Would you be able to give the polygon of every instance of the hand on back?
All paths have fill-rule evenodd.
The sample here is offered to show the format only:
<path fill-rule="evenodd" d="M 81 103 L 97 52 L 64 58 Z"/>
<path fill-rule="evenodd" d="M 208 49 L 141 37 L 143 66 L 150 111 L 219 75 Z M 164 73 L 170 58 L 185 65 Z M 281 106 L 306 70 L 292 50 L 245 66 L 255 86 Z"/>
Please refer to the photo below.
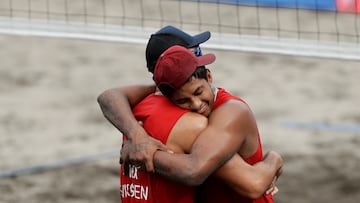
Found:
<path fill-rule="evenodd" d="M 165 151 L 169 151 L 166 146 L 159 141 L 153 138 L 147 134 L 139 134 L 131 140 L 124 141 L 121 149 L 120 164 L 124 164 L 125 174 L 128 174 L 129 164 L 140 166 L 144 170 L 150 172 L 154 172 L 154 168 L 153 161 L 154 153 L 158 150 Z"/>

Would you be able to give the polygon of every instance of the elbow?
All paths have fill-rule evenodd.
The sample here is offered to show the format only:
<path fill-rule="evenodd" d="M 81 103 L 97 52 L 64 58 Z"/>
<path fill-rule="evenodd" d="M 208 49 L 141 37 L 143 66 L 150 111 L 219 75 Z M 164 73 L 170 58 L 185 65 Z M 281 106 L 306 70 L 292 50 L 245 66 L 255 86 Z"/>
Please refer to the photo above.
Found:
<path fill-rule="evenodd" d="M 116 99 L 117 98 L 115 93 L 113 89 L 108 89 L 110 90 L 106 90 L 103 92 L 97 97 L 97 101 L 100 107 L 100 108 L 105 115 L 110 108 L 111 110 L 111 106 L 114 105 L 113 103 Z"/>
<path fill-rule="evenodd" d="M 192 161 L 180 161 L 181 159 L 174 161 L 176 159 L 170 159 L 169 153 L 159 151 L 155 153 L 154 160 L 155 172 L 174 181 L 188 186 L 196 186 L 200 185 L 205 181 L 208 176 L 205 172 L 204 167 L 201 167 L 201 165 L 195 161 L 191 160 Z"/>
<path fill-rule="evenodd" d="M 111 109 L 112 109 L 113 103 L 112 105 L 112 100 L 115 100 L 111 98 L 112 96 L 112 94 L 111 90 L 106 90 L 97 97 L 97 101 L 102 112 L 105 118 L 109 120 L 113 117 Z"/>
<path fill-rule="evenodd" d="M 107 100 L 109 92 L 108 94 L 108 90 L 107 90 L 103 92 L 97 97 L 97 101 L 101 108 L 102 107 L 103 107 Z"/>
<path fill-rule="evenodd" d="M 155 163 L 155 170 L 157 173 L 162 175 L 176 182 L 189 186 L 196 186 L 200 185 L 204 182 L 206 178 L 201 172 L 191 165 L 190 164 L 185 166 L 177 167 L 171 167 L 163 166 L 165 165 L 159 163 Z"/>
<path fill-rule="evenodd" d="M 198 186 L 202 184 L 206 179 L 205 176 L 199 173 L 195 173 L 197 172 L 190 174 L 190 175 L 188 179 L 188 185 L 193 186 Z"/>
<path fill-rule="evenodd" d="M 97 101 L 100 108 L 104 115 L 105 115 L 106 107 L 106 93 L 105 92 L 101 93 L 97 98 Z"/>
<path fill-rule="evenodd" d="M 192 167 L 189 167 L 188 171 L 187 169 L 187 174 L 184 178 L 185 184 L 192 186 L 197 186 L 202 184 L 208 177 L 209 176 L 203 168 L 198 165 L 192 165 Z"/>
<path fill-rule="evenodd" d="M 187 173 L 189 174 L 187 178 L 187 184 L 193 186 L 197 186 L 203 184 L 208 177 L 213 173 L 214 173 L 218 166 L 219 166 L 218 161 L 217 159 L 212 159 L 208 160 L 204 159 L 194 159 L 190 165 L 189 169 Z"/>

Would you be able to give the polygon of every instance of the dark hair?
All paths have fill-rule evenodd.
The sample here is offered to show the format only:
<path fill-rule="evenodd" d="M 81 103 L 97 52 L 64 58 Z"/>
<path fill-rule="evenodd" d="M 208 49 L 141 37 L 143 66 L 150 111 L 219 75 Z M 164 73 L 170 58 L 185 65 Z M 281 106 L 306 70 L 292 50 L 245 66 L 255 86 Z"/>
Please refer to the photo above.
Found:
<path fill-rule="evenodd" d="M 160 84 L 158 87 L 162 94 L 168 98 L 170 99 L 175 91 L 175 89 L 171 86 L 167 84 Z"/>
<path fill-rule="evenodd" d="M 185 83 L 190 82 L 194 76 L 195 79 L 196 78 L 200 79 L 204 79 L 207 81 L 208 81 L 207 74 L 207 70 L 205 66 L 201 66 L 197 67 L 193 74 L 187 79 Z M 162 94 L 170 99 L 175 91 L 177 90 L 172 87 L 172 86 L 165 84 L 160 84 L 162 85 L 158 86 L 159 90 L 163 93 Z"/>
<path fill-rule="evenodd" d="M 174 35 L 168 34 L 152 34 L 150 38 L 147 45 L 145 53 L 146 56 L 147 66 L 149 72 L 154 73 L 154 71 L 157 61 L 160 56 L 164 51 L 172 46 L 177 45 L 184 46 L 182 47 L 187 47 L 188 45 L 184 40 Z"/>
<path fill-rule="evenodd" d="M 196 68 L 193 74 L 189 78 L 186 82 L 189 82 L 192 78 L 193 77 L 201 79 L 205 79 L 207 82 L 207 70 L 205 66 L 200 66 Z"/>

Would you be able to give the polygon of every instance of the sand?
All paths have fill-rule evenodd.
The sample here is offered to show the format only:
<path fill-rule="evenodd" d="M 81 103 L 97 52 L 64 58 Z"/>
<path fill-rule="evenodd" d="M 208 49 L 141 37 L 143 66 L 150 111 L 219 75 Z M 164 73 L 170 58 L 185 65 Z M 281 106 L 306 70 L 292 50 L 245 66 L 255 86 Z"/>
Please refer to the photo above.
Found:
<path fill-rule="evenodd" d="M 95 99 L 104 89 L 136 83 L 151 83 L 151 78 L 145 67 L 144 53 L 145 45 L 65 39 L 28 37 L 0 35 L 0 161 L 0 173 L 33 166 L 44 166 L 75 158 L 84 158 L 104 152 L 111 153 L 97 160 L 24 174 L 17 177 L 0 178 L 0 202 L 12 203 L 25 202 L 31 203 L 62 202 L 76 203 L 85 202 L 119 202 L 118 153 L 121 143 L 121 134 L 105 120 Z M 360 131 L 358 126 L 360 122 L 360 96 L 358 88 L 360 87 L 360 62 L 339 60 L 224 51 L 207 49 L 203 52 L 214 52 L 217 56 L 217 61 L 209 67 L 212 71 L 216 85 L 223 87 L 246 100 L 250 105 L 256 115 L 265 151 L 272 149 L 281 153 L 284 158 L 284 172 L 278 182 L 279 192 L 275 198 L 277 203 L 327 203 L 332 202 L 351 203 L 360 201 Z M 315 125 L 316 123 L 328 124 L 324 126 Z"/>

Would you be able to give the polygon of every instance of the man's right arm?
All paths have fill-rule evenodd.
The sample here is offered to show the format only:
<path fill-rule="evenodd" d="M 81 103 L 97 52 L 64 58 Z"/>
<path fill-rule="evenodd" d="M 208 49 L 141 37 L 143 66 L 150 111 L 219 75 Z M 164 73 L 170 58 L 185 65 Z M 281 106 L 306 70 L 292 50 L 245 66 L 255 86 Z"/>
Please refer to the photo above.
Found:
<path fill-rule="evenodd" d="M 149 136 L 133 115 L 131 108 L 138 103 L 148 95 L 156 91 L 155 85 L 137 85 L 135 86 L 130 86 L 110 89 L 105 91 L 98 96 L 97 100 L 106 119 L 111 123 L 124 135 L 128 138 L 131 151 L 126 154 L 122 154 L 121 161 L 137 161 L 145 163 L 147 171 L 154 171 L 153 160 L 153 154 L 158 150 L 167 150 L 167 148 L 159 141 Z"/>
<path fill-rule="evenodd" d="M 133 107 L 148 95 L 156 91 L 154 85 L 140 85 L 138 86 L 129 86 L 110 89 L 106 90 L 98 96 L 97 100 L 99 104 L 105 118 L 110 122 L 121 132 L 125 135 L 131 140 L 139 135 L 143 135 L 145 131 L 139 124 L 133 115 L 131 108 Z"/>

